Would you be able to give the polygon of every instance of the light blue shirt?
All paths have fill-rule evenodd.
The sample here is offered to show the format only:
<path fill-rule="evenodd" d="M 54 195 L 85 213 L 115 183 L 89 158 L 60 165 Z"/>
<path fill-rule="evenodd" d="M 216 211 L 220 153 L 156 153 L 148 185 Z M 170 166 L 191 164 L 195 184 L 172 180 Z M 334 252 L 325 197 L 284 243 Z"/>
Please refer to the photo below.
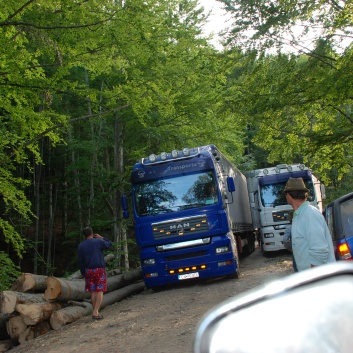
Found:
<path fill-rule="evenodd" d="M 324 218 L 320 211 L 316 208 L 310 205 L 308 201 L 305 201 L 294 213 L 292 224 L 292 247 L 293 253 L 298 270 L 301 271 L 311 268 L 311 264 L 317 266 L 336 261 L 335 258 L 331 235 Z"/>

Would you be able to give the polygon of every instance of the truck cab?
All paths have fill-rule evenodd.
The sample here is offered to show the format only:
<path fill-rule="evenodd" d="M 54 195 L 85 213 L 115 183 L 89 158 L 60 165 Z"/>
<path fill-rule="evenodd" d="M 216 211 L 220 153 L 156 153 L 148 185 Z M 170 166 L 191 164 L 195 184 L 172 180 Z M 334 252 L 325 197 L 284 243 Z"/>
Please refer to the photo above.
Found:
<path fill-rule="evenodd" d="M 309 168 L 302 164 L 281 164 L 275 166 L 251 171 L 246 173 L 249 198 L 252 214 L 253 225 L 257 230 L 261 245 L 261 250 L 264 256 L 274 251 L 284 250 L 283 238 L 286 228 L 289 224 L 288 215 L 293 209 L 287 202 L 283 191 L 287 182 L 290 177 L 296 178 L 301 177 L 309 190 L 308 201 L 322 212 L 322 200 L 325 196 L 324 187 L 316 177 L 314 176 Z"/>

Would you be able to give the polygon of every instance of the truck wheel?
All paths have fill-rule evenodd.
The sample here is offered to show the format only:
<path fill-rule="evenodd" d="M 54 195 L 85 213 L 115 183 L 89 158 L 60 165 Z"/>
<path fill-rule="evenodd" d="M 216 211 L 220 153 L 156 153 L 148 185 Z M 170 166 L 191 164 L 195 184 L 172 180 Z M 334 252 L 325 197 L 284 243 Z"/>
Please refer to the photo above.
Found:
<path fill-rule="evenodd" d="M 238 267 L 236 271 L 235 272 L 235 273 L 228 275 L 227 278 L 232 279 L 238 279 L 240 276 L 240 272 Z"/>
<path fill-rule="evenodd" d="M 268 257 L 268 252 L 264 250 L 263 243 L 261 240 L 261 252 L 264 257 Z"/>

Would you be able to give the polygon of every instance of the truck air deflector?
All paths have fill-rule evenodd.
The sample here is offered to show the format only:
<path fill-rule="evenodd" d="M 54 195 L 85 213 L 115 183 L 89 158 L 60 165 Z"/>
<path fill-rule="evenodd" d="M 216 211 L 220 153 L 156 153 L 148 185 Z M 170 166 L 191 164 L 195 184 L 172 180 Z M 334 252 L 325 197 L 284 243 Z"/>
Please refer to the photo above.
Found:
<path fill-rule="evenodd" d="M 305 180 L 307 179 L 311 179 L 312 174 L 310 170 L 305 170 L 307 171 L 300 171 L 288 173 L 273 175 L 269 175 L 259 178 L 259 185 L 264 186 L 264 185 L 268 185 L 276 183 L 282 183 L 286 182 L 289 178 L 290 177 L 297 178 L 301 177 Z"/>

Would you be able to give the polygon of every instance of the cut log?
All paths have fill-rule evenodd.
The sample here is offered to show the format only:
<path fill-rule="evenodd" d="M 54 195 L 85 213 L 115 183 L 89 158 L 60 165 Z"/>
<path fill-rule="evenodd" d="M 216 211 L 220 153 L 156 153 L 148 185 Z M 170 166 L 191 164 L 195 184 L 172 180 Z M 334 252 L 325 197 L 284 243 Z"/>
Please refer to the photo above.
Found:
<path fill-rule="evenodd" d="M 111 276 L 121 275 L 122 273 L 122 271 L 118 269 L 115 269 L 107 271 L 107 277 L 113 277 Z"/>
<path fill-rule="evenodd" d="M 31 274 L 32 273 L 23 273 L 22 275 L 18 277 L 14 283 L 11 288 L 12 291 L 25 292 L 33 292 L 35 291 L 40 292 L 44 292 L 46 288 L 47 284 L 46 282 L 47 276 Z"/>
<path fill-rule="evenodd" d="M 44 293 L 44 298 L 48 300 L 57 300 L 61 301 L 74 300 L 81 300 L 90 298 L 90 293 L 85 292 L 85 282 L 81 280 L 80 281 L 76 280 L 71 281 L 54 277 L 50 275 L 47 279 L 47 288 Z"/>
<path fill-rule="evenodd" d="M 140 268 L 133 270 L 123 273 L 123 274 L 110 277 L 108 277 L 107 282 L 107 292 L 110 292 L 126 286 L 135 282 L 142 279 L 143 277 L 142 271 Z"/>
<path fill-rule="evenodd" d="M 27 328 L 22 332 L 20 334 L 17 340 L 18 340 L 19 343 L 22 344 L 29 341 L 35 339 L 34 330 L 33 326 L 27 326 Z"/>
<path fill-rule="evenodd" d="M 45 299 L 50 300 L 68 301 L 69 300 L 82 300 L 90 298 L 90 293 L 85 292 L 85 285 L 84 281 L 75 280 L 71 280 L 71 281 L 50 276 L 51 277 L 47 277 L 47 287 L 44 293 Z M 142 272 L 140 268 L 115 276 L 108 277 L 107 282 L 107 293 L 123 287 L 136 281 L 142 279 Z"/>
<path fill-rule="evenodd" d="M 33 326 L 28 326 L 26 330 L 19 335 L 18 341 L 21 345 L 22 344 L 42 335 L 48 333 L 51 329 L 51 327 L 48 321 L 43 321 Z"/>
<path fill-rule="evenodd" d="M 8 340 L 4 340 L 0 341 L 0 353 L 2 353 L 6 352 L 12 348 L 14 342 L 12 341 L 14 340 L 9 339 Z"/>
<path fill-rule="evenodd" d="M 56 330 L 60 329 L 63 326 L 67 324 L 75 321 L 82 317 L 91 313 L 93 309 L 91 304 L 86 302 L 83 302 L 84 306 L 72 306 L 64 308 L 54 312 L 51 316 L 50 319 L 50 324 L 53 329 Z"/>
<path fill-rule="evenodd" d="M 22 319 L 26 325 L 34 325 L 42 321 L 49 319 L 52 313 L 57 310 L 61 309 L 65 303 L 53 302 L 54 303 L 48 302 L 42 303 L 25 303 L 16 305 L 16 311 L 21 315 Z"/>
<path fill-rule="evenodd" d="M 6 324 L 8 335 L 13 339 L 18 340 L 19 336 L 27 329 L 27 326 L 23 321 L 20 315 L 9 319 Z"/>
<path fill-rule="evenodd" d="M 5 325 L 7 320 L 12 317 L 20 315 L 18 313 L 14 312 L 10 313 L 12 314 L 8 314 L 0 313 L 0 328 L 3 325 Z"/>
<path fill-rule="evenodd" d="M 104 294 L 103 299 L 101 306 L 101 310 L 102 309 L 117 302 L 122 300 L 130 296 L 130 295 L 137 294 L 145 290 L 145 285 L 143 281 L 133 284 L 131 284 L 123 288 Z"/>
<path fill-rule="evenodd" d="M 83 277 L 80 272 L 80 270 L 79 270 L 75 272 L 68 277 L 67 280 L 71 280 L 83 278 Z M 114 260 L 115 259 L 115 255 L 113 254 L 109 254 L 104 257 L 105 262 L 107 263 Z"/>
<path fill-rule="evenodd" d="M 50 327 L 49 319 L 48 321 L 44 321 L 40 322 L 34 326 L 34 334 L 35 338 L 45 334 L 49 332 L 51 329 L 51 325 Z"/>
<path fill-rule="evenodd" d="M 45 300 L 43 296 L 43 293 L 25 293 L 13 291 L 2 291 L 0 294 L 0 312 L 4 314 L 10 314 L 14 312 L 17 304 L 26 302 L 29 303 L 37 303 L 44 302 Z"/>

